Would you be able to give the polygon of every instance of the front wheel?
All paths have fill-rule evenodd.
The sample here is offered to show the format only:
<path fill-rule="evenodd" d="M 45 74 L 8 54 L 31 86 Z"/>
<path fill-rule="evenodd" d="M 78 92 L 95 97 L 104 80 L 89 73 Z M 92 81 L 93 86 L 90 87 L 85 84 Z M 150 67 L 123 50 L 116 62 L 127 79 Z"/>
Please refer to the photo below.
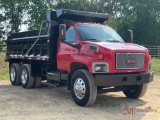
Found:
<path fill-rule="evenodd" d="M 142 84 L 140 85 L 133 85 L 127 86 L 125 90 L 123 92 L 128 98 L 137 99 L 145 95 L 146 92 L 148 87 L 148 84 Z"/>
<path fill-rule="evenodd" d="M 92 105 L 95 101 L 97 96 L 97 87 L 95 86 L 94 79 L 93 75 L 88 72 L 87 70 L 81 69 L 82 70 L 77 70 L 73 75 L 71 81 L 71 93 L 74 100 L 77 105 L 82 106 L 88 106 Z"/>

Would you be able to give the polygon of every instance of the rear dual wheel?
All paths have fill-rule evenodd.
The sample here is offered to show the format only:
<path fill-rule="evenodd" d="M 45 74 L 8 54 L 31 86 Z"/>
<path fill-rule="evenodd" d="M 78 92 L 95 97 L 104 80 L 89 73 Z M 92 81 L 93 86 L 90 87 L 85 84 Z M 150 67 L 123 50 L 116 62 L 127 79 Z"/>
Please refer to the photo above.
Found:
<path fill-rule="evenodd" d="M 31 76 L 31 66 L 28 64 L 23 64 L 21 68 L 21 84 L 23 88 L 32 88 L 34 84 L 34 77 Z"/>
<path fill-rule="evenodd" d="M 21 81 L 20 83 L 20 65 L 18 63 L 14 63 L 12 64 L 11 64 L 9 73 L 10 75 L 10 81 L 12 85 L 20 85 Z"/>
<path fill-rule="evenodd" d="M 21 84 L 23 88 L 35 88 L 40 87 L 41 83 L 42 77 L 33 77 L 31 74 L 31 68 L 30 64 L 23 64 L 21 68 Z"/>
<path fill-rule="evenodd" d="M 42 77 L 38 76 L 39 77 L 33 77 L 31 74 L 31 65 L 29 64 L 24 64 L 20 67 L 21 66 L 17 63 L 13 63 L 12 65 L 11 63 L 10 72 L 10 80 L 12 85 L 19 85 L 21 84 L 23 88 L 27 88 L 27 89 L 31 88 L 35 88 L 40 87 L 41 83 Z"/>
<path fill-rule="evenodd" d="M 34 83 L 33 88 L 37 88 L 41 86 L 42 77 L 34 77 Z"/>

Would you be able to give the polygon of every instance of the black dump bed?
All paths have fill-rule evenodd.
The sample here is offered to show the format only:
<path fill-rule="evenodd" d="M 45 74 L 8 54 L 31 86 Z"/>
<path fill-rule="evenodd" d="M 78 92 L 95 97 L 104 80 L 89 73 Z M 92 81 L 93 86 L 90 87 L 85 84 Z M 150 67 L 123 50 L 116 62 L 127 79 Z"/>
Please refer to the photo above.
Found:
<path fill-rule="evenodd" d="M 55 61 L 56 59 L 57 42 L 59 33 L 59 24 L 64 24 L 67 22 L 91 22 L 102 23 L 109 19 L 109 15 L 107 14 L 100 13 L 96 13 L 81 11 L 72 10 L 62 9 L 58 9 L 60 10 L 52 11 L 47 11 L 46 15 L 46 19 L 49 23 L 49 26 L 45 28 L 43 28 L 39 39 L 34 46 L 30 49 L 37 39 L 39 34 L 39 30 L 28 31 L 16 33 L 12 33 L 8 36 L 7 43 L 7 60 L 12 59 L 23 59 L 36 60 L 40 60 Z"/>

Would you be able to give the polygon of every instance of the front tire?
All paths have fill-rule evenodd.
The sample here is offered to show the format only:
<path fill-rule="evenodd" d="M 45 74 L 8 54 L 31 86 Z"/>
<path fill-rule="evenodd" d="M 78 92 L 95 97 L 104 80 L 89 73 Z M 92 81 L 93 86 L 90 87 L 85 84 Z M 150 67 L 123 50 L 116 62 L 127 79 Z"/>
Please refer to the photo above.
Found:
<path fill-rule="evenodd" d="M 126 90 L 122 92 L 126 95 L 126 97 L 134 99 L 137 99 L 145 95 L 146 92 L 148 87 L 148 84 L 143 84 L 139 85 L 133 85 L 127 86 L 127 88 L 125 89 Z"/>
<path fill-rule="evenodd" d="M 31 76 L 31 66 L 28 64 L 23 64 L 21 68 L 21 84 L 23 88 L 27 88 L 28 89 L 33 87 L 34 83 L 34 77 Z"/>
<path fill-rule="evenodd" d="M 10 73 L 9 71 L 10 77 L 10 81 L 12 85 L 20 85 L 20 65 L 17 63 L 13 63 L 12 65 L 11 63 L 10 69 Z"/>
<path fill-rule="evenodd" d="M 78 70 L 75 72 L 74 73 L 71 79 L 71 93 L 74 100 L 77 105 L 82 106 L 90 106 L 95 102 L 97 95 L 97 87 L 95 86 L 94 79 L 93 75 L 88 72 L 87 70 L 81 69 L 82 70 Z"/>

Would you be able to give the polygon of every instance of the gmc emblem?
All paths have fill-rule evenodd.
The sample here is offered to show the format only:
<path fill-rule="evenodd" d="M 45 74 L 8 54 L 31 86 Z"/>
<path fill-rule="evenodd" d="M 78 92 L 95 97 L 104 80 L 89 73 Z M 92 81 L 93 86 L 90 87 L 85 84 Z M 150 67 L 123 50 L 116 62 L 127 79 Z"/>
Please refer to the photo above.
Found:
<path fill-rule="evenodd" d="M 127 60 L 126 63 L 129 64 L 135 64 L 136 62 L 136 60 Z"/>

